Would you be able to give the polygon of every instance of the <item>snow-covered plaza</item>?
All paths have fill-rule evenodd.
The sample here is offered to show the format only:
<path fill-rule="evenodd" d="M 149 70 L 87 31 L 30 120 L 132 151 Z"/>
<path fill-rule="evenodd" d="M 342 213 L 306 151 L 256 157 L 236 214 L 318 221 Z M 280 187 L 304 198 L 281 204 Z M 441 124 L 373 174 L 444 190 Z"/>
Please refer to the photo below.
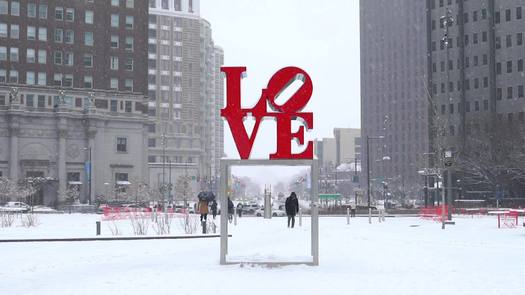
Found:
<path fill-rule="evenodd" d="M 219 238 L 176 240 L 116 241 L 19 243 L 0 243 L 0 294 L 457 294 L 518 294 L 523 291 L 523 279 L 525 275 L 525 230 L 522 226 L 511 229 L 498 229 L 495 217 L 455 217 L 456 224 L 442 231 L 441 224 L 415 217 L 403 217 L 387 218 L 386 222 L 369 224 L 366 217 L 353 218 L 348 226 L 345 217 L 320 217 L 320 267 L 300 266 L 270 267 L 243 265 L 219 266 Z M 260 217 L 243 217 L 238 220 L 238 225 L 230 227 L 229 255 L 237 257 L 281 259 L 291 259 L 307 255 L 310 250 L 309 218 L 303 218 L 303 226 L 290 229 L 286 227 L 286 218 L 264 219 Z M 0 229 L 0 239 L 26 238 L 95 237 L 95 222 L 101 219 L 101 215 L 50 214 L 39 216 L 39 226 L 32 228 L 17 226 Z M 118 221 L 123 236 L 131 235 L 129 220 Z M 102 223 L 102 236 L 111 236 L 108 220 Z M 173 234 L 179 229 L 175 219 Z M 148 235 L 156 235 L 151 228 Z"/>

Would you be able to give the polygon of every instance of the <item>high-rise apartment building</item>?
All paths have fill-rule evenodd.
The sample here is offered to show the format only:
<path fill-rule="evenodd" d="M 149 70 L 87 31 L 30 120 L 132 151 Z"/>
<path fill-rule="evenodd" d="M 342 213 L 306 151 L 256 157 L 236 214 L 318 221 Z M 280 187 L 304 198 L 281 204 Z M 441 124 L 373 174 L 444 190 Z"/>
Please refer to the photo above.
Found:
<path fill-rule="evenodd" d="M 370 175 L 372 187 L 382 188 L 381 182 L 385 181 L 391 183 L 391 187 L 398 187 L 415 196 L 422 183 L 417 171 L 422 167 L 426 167 L 426 154 L 429 150 L 428 120 L 427 65 L 427 38 L 426 1 L 390 0 L 360 0 L 361 50 L 361 120 L 362 134 L 361 139 L 363 168 L 366 169 L 366 154 L 367 136 L 384 137 L 384 139 L 370 140 Z M 365 184 L 367 178 L 362 178 Z"/>
<path fill-rule="evenodd" d="M 218 175 L 218 162 L 223 152 L 223 132 L 222 121 L 218 115 L 223 102 L 223 81 L 220 74 L 220 67 L 223 62 L 223 51 L 214 45 L 210 23 L 199 16 L 199 0 L 149 0 L 148 75 L 149 113 L 156 123 L 151 127 L 149 137 L 149 147 L 150 185 L 157 186 L 168 183 L 175 184 L 183 176 L 191 177 L 193 189 L 209 188 Z"/>
<path fill-rule="evenodd" d="M 0 0 L 0 176 L 7 177 L 14 181 L 22 181 L 28 178 L 41 178 L 46 180 L 45 185 L 40 186 L 34 204 L 54 205 L 65 200 L 56 197 L 58 192 L 64 193 L 66 189 L 78 188 L 80 201 L 94 201 L 96 196 L 114 198 L 117 190 L 124 194 L 129 184 L 147 182 L 147 125 L 146 77 L 147 4 L 146 0 L 76 1 L 57 0 L 53 1 Z"/>

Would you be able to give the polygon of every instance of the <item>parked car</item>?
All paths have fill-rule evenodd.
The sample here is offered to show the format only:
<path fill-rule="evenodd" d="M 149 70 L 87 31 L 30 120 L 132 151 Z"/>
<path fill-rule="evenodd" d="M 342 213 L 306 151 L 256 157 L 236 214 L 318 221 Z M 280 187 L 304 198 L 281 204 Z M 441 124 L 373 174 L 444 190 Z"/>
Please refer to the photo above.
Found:
<path fill-rule="evenodd" d="M 273 209 L 272 212 L 272 216 L 275 217 L 281 217 L 286 216 L 286 212 L 284 210 L 278 209 Z"/>
<path fill-rule="evenodd" d="M 261 207 L 257 204 L 246 204 L 242 206 L 243 210 L 243 214 L 256 214 L 256 211 Z"/>
<path fill-rule="evenodd" d="M 1 211 L 16 212 L 20 212 L 24 213 L 29 211 L 30 210 L 30 206 L 23 202 L 20 202 L 16 201 L 14 202 L 7 202 L 4 206 L 0 208 Z"/>

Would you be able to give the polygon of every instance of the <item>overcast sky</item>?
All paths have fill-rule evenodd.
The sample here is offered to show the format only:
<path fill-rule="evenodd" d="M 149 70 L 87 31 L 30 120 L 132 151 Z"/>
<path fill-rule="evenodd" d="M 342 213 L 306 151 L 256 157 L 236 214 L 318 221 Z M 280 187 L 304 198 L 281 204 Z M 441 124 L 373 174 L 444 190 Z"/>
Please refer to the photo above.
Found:
<path fill-rule="evenodd" d="M 309 73 L 313 82 L 314 92 L 309 104 L 305 110 L 314 112 L 314 129 L 306 135 L 308 139 L 333 137 L 333 127 L 347 127 L 360 128 L 359 37 L 359 0 L 332 0 L 328 1 L 310 0 L 201 0 L 201 16 L 211 22 L 214 42 L 225 50 L 225 66 L 244 66 L 248 67 L 247 78 L 243 79 L 243 104 L 247 107 L 253 106 L 260 96 L 261 89 L 266 87 L 268 81 L 275 72 L 285 66 L 297 66 Z M 252 158 L 268 158 L 268 154 L 275 152 L 275 125 L 270 121 L 265 121 L 261 126 L 252 153 Z M 239 158 L 227 124 L 225 124 L 225 151 L 230 158 Z"/>

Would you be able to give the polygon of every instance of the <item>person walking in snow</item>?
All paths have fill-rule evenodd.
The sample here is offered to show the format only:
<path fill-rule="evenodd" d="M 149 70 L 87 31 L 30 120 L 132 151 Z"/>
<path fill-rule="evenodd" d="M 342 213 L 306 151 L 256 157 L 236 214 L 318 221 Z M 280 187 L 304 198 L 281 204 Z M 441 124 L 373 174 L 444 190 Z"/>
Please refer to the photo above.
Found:
<path fill-rule="evenodd" d="M 198 208 L 200 215 L 200 221 L 202 222 L 207 220 L 207 214 L 209 213 L 208 202 L 206 199 L 200 199 L 198 204 Z"/>
<path fill-rule="evenodd" d="M 299 210 L 299 206 L 297 197 L 295 192 L 292 192 L 285 202 L 285 209 L 288 219 L 287 223 L 289 228 L 291 222 L 291 227 L 294 228 L 295 220 L 295 216 Z"/>
<path fill-rule="evenodd" d="M 211 206 L 212 215 L 214 220 L 215 220 L 217 213 L 217 202 L 214 200 L 213 199 Z"/>
<path fill-rule="evenodd" d="M 228 209 L 227 211 L 228 215 L 228 219 L 230 223 L 233 221 L 234 207 L 234 205 L 230 198 L 228 196 Z"/>

